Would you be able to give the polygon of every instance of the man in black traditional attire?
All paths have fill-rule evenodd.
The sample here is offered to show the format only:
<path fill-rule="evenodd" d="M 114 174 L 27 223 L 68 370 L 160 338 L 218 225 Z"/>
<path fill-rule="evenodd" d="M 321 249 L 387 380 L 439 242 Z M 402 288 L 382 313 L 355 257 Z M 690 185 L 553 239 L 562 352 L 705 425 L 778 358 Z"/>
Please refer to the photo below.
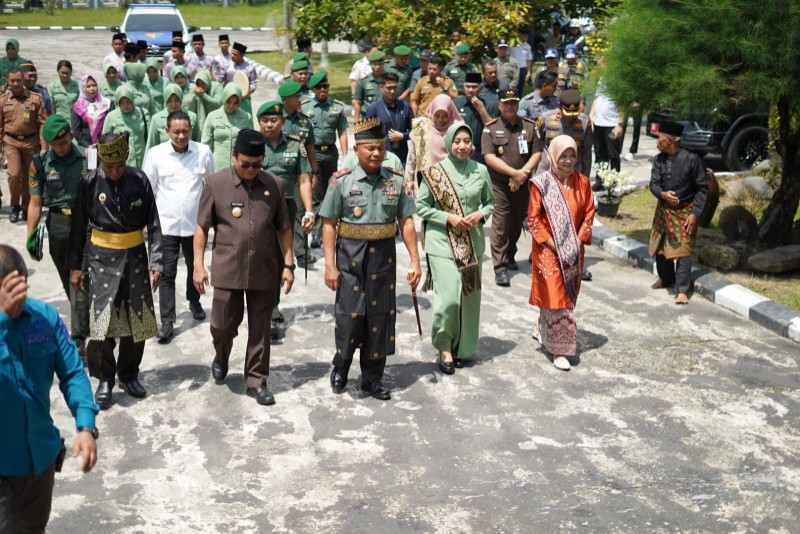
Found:
<path fill-rule="evenodd" d="M 655 158 L 651 172 L 650 189 L 658 201 L 653 221 L 648 253 L 655 257 L 659 279 L 652 286 L 653 290 L 675 286 L 677 294 L 675 304 L 688 304 L 688 294 L 691 288 L 691 267 L 697 229 L 697 221 L 704 208 L 708 189 L 705 167 L 699 156 L 681 147 L 679 138 L 684 130 L 681 124 L 662 120 L 653 131 L 658 133 L 657 147 L 660 152 Z"/>
<path fill-rule="evenodd" d="M 159 285 L 163 270 L 160 224 L 153 192 L 147 176 L 140 170 L 126 165 L 128 154 L 128 133 L 105 133 L 98 141 L 99 167 L 81 178 L 71 223 L 70 244 L 67 265 L 71 273 L 71 283 L 80 291 L 88 291 L 91 297 L 90 318 L 90 335 L 87 347 L 87 358 L 90 375 L 100 380 L 94 400 L 102 410 L 110 407 L 115 376 L 119 377 L 121 388 L 134 397 L 141 398 L 147 395 L 138 378 L 145 340 L 157 334 L 157 324 L 152 295 Z M 81 269 L 85 244 L 88 258 L 88 287 L 85 273 Z M 119 340 L 119 357 L 116 361 L 113 352 L 117 336 Z M 144 228 L 146 228 L 149 250 L 145 247 Z M 87 227 L 91 229 L 89 244 L 86 243 Z"/>

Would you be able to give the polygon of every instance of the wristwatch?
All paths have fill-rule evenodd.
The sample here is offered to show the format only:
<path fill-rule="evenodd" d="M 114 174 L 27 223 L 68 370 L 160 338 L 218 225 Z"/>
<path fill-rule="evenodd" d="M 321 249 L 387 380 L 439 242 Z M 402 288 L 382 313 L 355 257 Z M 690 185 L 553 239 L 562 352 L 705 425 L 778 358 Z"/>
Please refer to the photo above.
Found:
<path fill-rule="evenodd" d="M 285 263 L 284 268 L 294 272 L 296 268 L 296 264 L 292 263 L 293 264 L 286 264 Z"/>
<path fill-rule="evenodd" d="M 98 431 L 97 427 L 83 426 L 84 427 L 79 427 L 77 430 L 78 433 L 83 432 L 89 432 L 95 438 L 93 439 L 98 439 L 100 434 L 99 433 L 99 429 Z"/>

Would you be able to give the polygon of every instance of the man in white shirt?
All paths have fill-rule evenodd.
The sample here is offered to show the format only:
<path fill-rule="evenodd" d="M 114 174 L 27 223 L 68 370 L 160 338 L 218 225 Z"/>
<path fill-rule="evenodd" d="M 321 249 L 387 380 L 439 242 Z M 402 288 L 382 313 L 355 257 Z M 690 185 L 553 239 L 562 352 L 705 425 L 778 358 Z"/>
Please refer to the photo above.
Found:
<path fill-rule="evenodd" d="M 113 51 L 103 57 L 101 70 L 104 72 L 104 67 L 107 63 L 113 65 L 117 71 L 118 75 L 120 81 L 127 81 L 123 69 L 125 62 L 124 53 L 124 34 L 120 33 L 115 33 L 112 38 L 112 45 Z"/>
<path fill-rule="evenodd" d="M 215 173 L 212 153 L 208 146 L 191 140 L 192 125 L 189 117 L 182 109 L 168 114 L 166 130 L 170 140 L 149 149 L 142 167 L 152 185 L 161 224 L 164 265 L 164 273 L 159 291 L 161 326 L 157 335 L 160 344 L 169 343 L 173 336 L 173 324 L 176 320 L 175 303 L 175 284 L 179 255 L 182 248 L 187 270 L 186 295 L 193 318 L 200 322 L 207 316 L 199 301 L 200 296 L 192 281 L 194 257 L 193 239 L 200 199 L 205 180 Z"/>
<path fill-rule="evenodd" d="M 349 76 L 351 92 L 351 95 L 355 94 L 356 87 L 362 78 L 370 75 L 372 71 L 368 56 L 378 49 L 367 39 L 362 39 L 357 42 L 357 48 L 365 55 L 354 63 Z"/>
<path fill-rule="evenodd" d="M 520 96 L 524 94 L 525 85 L 530 82 L 531 76 L 531 70 L 533 59 L 533 55 L 531 46 L 528 41 L 529 39 L 529 29 L 522 27 L 519 32 L 520 44 L 514 46 L 509 49 L 509 54 L 511 58 L 515 59 L 520 68 L 519 73 L 519 81 L 517 89 Z"/>

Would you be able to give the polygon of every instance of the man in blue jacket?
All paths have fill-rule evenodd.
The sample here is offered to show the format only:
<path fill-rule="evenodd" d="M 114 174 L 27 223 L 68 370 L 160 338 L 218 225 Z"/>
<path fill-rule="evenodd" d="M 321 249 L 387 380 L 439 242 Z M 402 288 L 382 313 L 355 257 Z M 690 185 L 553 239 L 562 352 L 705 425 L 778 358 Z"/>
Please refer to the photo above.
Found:
<path fill-rule="evenodd" d="M 65 452 L 63 441 L 50 415 L 50 394 L 54 373 L 58 376 L 60 389 L 76 421 L 77 432 L 72 449 L 72 457 L 82 456 L 82 471 L 87 474 L 97 462 L 95 415 L 100 411 L 93 401 L 91 387 L 77 350 L 55 308 L 45 303 L 27 297 L 27 270 L 22 256 L 10 246 L 0 244 L 0 396 L 3 406 L 0 416 L 0 426 L 3 430 L 0 439 L 0 532 L 44 532 L 50 513 L 55 471 L 60 471 Z"/>

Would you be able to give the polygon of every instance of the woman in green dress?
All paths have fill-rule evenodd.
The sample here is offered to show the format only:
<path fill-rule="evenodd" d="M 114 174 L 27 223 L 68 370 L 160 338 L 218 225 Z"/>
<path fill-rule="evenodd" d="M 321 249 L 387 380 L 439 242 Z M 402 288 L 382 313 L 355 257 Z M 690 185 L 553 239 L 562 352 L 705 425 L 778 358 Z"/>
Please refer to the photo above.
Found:
<path fill-rule="evenodd" d="M 133 90 L 134 98 L 133 102 L 135 106 L 147 111 L 148 115 L 152 115 L 156 112 L 154 100 L 149 85 L 144 83 L 147 68 L 144 64 L 138 63 L 126 63 L 124 69 L 127 80 L 126 84 Z"/>
<path fill-rule="evenodd" d="M 158 58 L 148 58 L 146 62 L 146 76 L 144 83 L 149 86 L 154 103 L 154 111 L 153 115 L 161 111 L 165 108 L 165 104 L 163 95 L 165 87 L 169 84 L 166 79 L 160 74 Z"/>
<path fill-rule="evenodd" d="M 219 108 L 222 104 L 222 95 L 223 89 L 222 85 L 211 80 L 210 72 L 206 69 L 202 69 L 197 72 L 194 85 L 191 89 L 185 96 L 183 100 L 183 109 L 196 113 L 201 125 L 201 130 L 209 113 Z"/>
<path fill-rule="evenodd" d="M 139 107 L 134 105 L 134 93 L 130 85 L 124 84 L 115 91 L 116 108 L 109 112 L 104 123 L 102 133 L 117 132 L 128 132 L 129 154 L 126 165 L 140 169 L 144 159 L 147 124 L 148 120 L 144 111 Z"/>
<path fill-rule="evenodd" d="M 495 202 L 491 182 L 486 167 L 469 158 L 473 151 L 472 130 L 462 122 L 457 122 L 448 128 L 445 137 L 445 147 L 448 157 L 436 164 L 422 171 L 423 180 L 419 187 L 417 202 L 417 214 L 427 223 L 423 241 L 429 267 L 425 288 L 432 288 L 434 292 L 433 309 L 432 343 L 439 352 L 438 364 L 444 374 L 454 374 L 456 366 L 463 364 L 463 360 L 476 355 L 479 336 L 482 262 L 485 249 L 484 221 L 494 212 Z"/>
<path fill-rule="evenodd" d="M 115 91 L 123 84 L 118 77 L 118 72 L 115 66 L 110 63 L 106 63 L 103 67 L 104 80 L 99 85 L 99 91 L 102 96 L 115 102 Z"/>
<path fill-rule="evenodd" d="M 223 100 L 223 106 L 208 115 L 202 133 L 202 143 L 207 145 L 211 148 L 214 158 L 214 169 L 218 172 L 231 166 L 231 155 L 238 132 L 242 129 L 253 128 L 251 115 L 240 108 L 240 104 L 242 93 L 240 88 L 233 83 L 229 83 L 224 87 L 222 96 Z"/>
<path fill-rule="evenodd" d="M 187 98 L 194 88 L 194 84 L 191 83 L 186 68 L 182 66 L 178 66 L 173 69 L 172 74 L 173 81 L 171 82 L 179 86 L 182 92 L 182 98 Z"/>
<path fill-rule="evenodd" d="M 78 83 L 71 78 L 73 69 L 70 61 L 66 60 L 60 60 L 57 65 L 57 72 L 60 80 L 55 81 L 48 85 L 47 89 L 53 101 L 55 113 L 71 121 L 73 114 L 72 107 L 78 99 L 80 95 L 80 88 Z"/>
<path fill-rule="evenodd" d="M 167 141 L 170 138 L 166 132 L 167 118 L 170 113 L 183 109 L 189 116 L 192 129 L 191 139 L 197 142 L 201 140 L 200 131 L 199 120 L 195 113 L 182 107 L 181 90 L 176 84 L 168 84 L 164 90 L 162 97 L 165 101 L 165 109 L 153 115 L 149 124 L 146 144 L 145 153 L 152 147 Z"/>

